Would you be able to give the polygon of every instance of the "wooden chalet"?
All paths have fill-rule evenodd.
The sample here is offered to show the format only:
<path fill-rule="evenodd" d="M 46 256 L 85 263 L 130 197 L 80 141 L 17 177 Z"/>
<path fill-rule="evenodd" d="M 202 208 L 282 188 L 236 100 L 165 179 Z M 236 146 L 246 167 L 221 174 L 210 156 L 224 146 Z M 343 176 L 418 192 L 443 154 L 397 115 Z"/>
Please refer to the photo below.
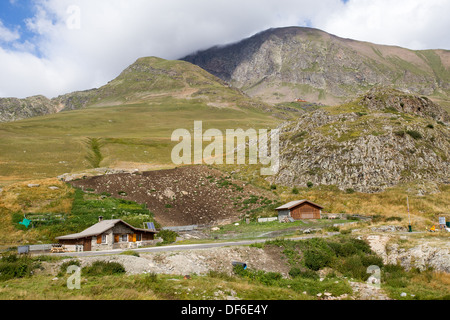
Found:
<path fill-rule="evenodd" d="M 67 247 L 72 246 L 82 246 L 84 251 L 106 250 L 117 249 L 134 248 L 144 244 L 151 244 L 155 239 L 156 230 L 144 229 L 136 228 L 120 219 L 108 220 L 99 219 L 98 223 L 79 233 L 59 237 L 55 238 L 58 240 L 59 244 Z"/>
<path fill-rule="evenodd" d="M 306 200 L 299 200 L 297 201 L 293 201 L 286 204 L 277 208 L 279 221 L 280 221 L 287 217 L 290 217 L 295 220 L 314 219 L 320 219 L 323 207 L 310 201 Z"/>

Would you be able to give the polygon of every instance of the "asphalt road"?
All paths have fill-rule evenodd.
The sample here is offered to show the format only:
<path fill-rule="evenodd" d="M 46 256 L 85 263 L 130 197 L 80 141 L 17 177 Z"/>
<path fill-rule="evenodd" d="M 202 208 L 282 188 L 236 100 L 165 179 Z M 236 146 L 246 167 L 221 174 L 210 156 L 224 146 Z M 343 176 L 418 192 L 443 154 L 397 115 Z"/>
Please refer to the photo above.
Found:
<path fill-rule="evenodd" d="M 189 250 L 208 249 L 221 247 L 234 246 L 241 246 L 253 244 L 258 243 L 263 243 L 267 241 L 274 240 L 275 238 L 271 239 L 265 238 L 266 239 L 252 240 L 245 240 L 230 242 L 213 243 L 195 244 L 182 245 L 160 246 L 151 247 L 135 249 L 119 249 L 99 251 L 79 252 L 66 253 L 56 254 L 55 255 L 76 257 L 89 256 L 109 255 L 114 254 L 119 254 L 125 251 L 134 251 L 138 253 L 150 253 L 161 252 L 178 251 Z M 300 240 L 317 237 L 329 237 L 340 233 L 337 232 L 335 233 L 329 233 L 324 236 L 312 235 L 286 238 L 292 240 Z"/>

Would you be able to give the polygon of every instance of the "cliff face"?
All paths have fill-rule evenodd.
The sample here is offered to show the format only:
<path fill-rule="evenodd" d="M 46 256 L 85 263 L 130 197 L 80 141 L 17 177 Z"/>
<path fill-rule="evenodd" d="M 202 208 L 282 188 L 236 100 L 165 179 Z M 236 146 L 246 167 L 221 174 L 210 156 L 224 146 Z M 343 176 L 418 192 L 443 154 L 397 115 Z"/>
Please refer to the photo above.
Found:
<path fill-rule="evenodd" d="M 232 45 L 216 47 L 187 56 L 182 59 L 191 62 L 243 90 L 251 96 L 257 96 L 270 103 L 285 102 L 300 98 L 313 102 L 335 103 L 360 95 L 374 86 L 392 86 L 423 95 L 433 95 L 438 93 L 448 98 L 450 94 L 450 52 L 441 50 L 414 51 L 397 47 L 384 46 L 340 38 L 315 29 L 292 27 L 291 28 L 271 29 Z"/>
<path fill-rule="evenodd" d="M 281 166 L 279 174 L 272 178 L 275 183 L 292 186 L 306 186 L 308 182 L 318 185 L 337 185 L 341 190 L 351 189 L 362 192 L 378 192 L 401 183 L 415 182 L 450 183 L 450 133 L 448 125 L 440 120 L 444 119 L 448 121 L 448 114 L 437 106 L 431 103 L 427 106 L 419 96 L 409 96 L 409 105 L 422 105 L 422 110 L 398 111 L 392 107 L 391 101 L 401 100 L 403 96 L 370 92 L 356 101 L 337 107 L 325 108 L 306 114 L 294 121 L 285 123 L 280 127 L 281 131 L 280 160 Z M 371 103 L 376 100 L 376 109 Z M 424 113 L 429 114 L 424 116 L 418 113 Z M 437 117 L 433 112 L 441 114 Z"/>

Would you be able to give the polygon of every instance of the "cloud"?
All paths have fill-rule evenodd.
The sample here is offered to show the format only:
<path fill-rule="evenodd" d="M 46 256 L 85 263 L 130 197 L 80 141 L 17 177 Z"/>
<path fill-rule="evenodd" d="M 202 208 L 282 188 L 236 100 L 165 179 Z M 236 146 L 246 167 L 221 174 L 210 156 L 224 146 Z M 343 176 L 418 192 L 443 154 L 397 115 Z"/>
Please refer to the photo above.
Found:
<path fill-rule="evenodd" d="M 424 1 L 412 0 L 389 1 L 385 0 L 350 0 L 345 3 L 339 0 L 188 0 L 34 0 L 34 16 L 26 20 L 25 27 L 35 36 L 19 40 L 20 33 L 0 27 L 0 39 L 9 39 L 8 49 L 0 47 L 0 95 L 23 97 L 40 94 L 52 97 L 72 91 L 88 89 L 101 86 L 114 78 L 124 69 L 138 58 L 145 56 L 156 56 L 168 59 L 176 59 L 200 49 L 237 41 L 269 28 L 297 25 L 316 27 L 337 35 L 369 41 L 424 47 L 431 44 L 436 47 L 446 45 L 439 36 L 447 38 L 439 28 L 444 28 L 448 19 L 443 18 L 447 1 L 433 0 Z M 403 3 L 405 9 L 402 13 L 399 3 Z M 437 34 L 430 38 L 429 30 Z"/>
<path fill-rule="evenodd" d="M 1 20 L 0 23 L 0 43 L 5 42 L 11 42 L 20 39 L 20 35 L 18 31 L 16 30 L 11 30 L 5 27 Z"/>
<path fill-rule="evenodd" d="M 342 9 L 327 16 L 317 17 L 316 26 L 336 35 L 363 41 L 367 41 L 380 44 L 395 45 L 417 50 L 426 49 L 450 49 L 450 37 L 447 36 L 450 29 L 450 21 L 447 16 L 450 11 L 450 0 L 395 0 L 349 0 Z"/>

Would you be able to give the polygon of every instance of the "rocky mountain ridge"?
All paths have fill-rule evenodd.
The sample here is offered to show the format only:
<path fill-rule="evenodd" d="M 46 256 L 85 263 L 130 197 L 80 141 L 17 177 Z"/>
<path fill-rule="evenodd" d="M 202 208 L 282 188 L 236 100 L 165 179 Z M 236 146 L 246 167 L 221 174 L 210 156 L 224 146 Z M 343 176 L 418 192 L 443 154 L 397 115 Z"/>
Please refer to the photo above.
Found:
<path fill-rule="evenodd" d="M 291 101 L 299 98 L 313 102 L 323 102 L 327 104 L 336 104 L 364 93 L 374 86 L 392 86 L 422 95 L 445 97 L 446 101 L 450 96 L 450 50 L 433 50 L 415 51 L 398 47 L 380 45 L 340 38 L 317 29 L 294 27 L 267 30 L 234 44 L 218 46 L 192 54 L 181 59 L 195 64 L 237 87 L 253 97 L 257 97 L 268 103 L 277 103 Z"/>

